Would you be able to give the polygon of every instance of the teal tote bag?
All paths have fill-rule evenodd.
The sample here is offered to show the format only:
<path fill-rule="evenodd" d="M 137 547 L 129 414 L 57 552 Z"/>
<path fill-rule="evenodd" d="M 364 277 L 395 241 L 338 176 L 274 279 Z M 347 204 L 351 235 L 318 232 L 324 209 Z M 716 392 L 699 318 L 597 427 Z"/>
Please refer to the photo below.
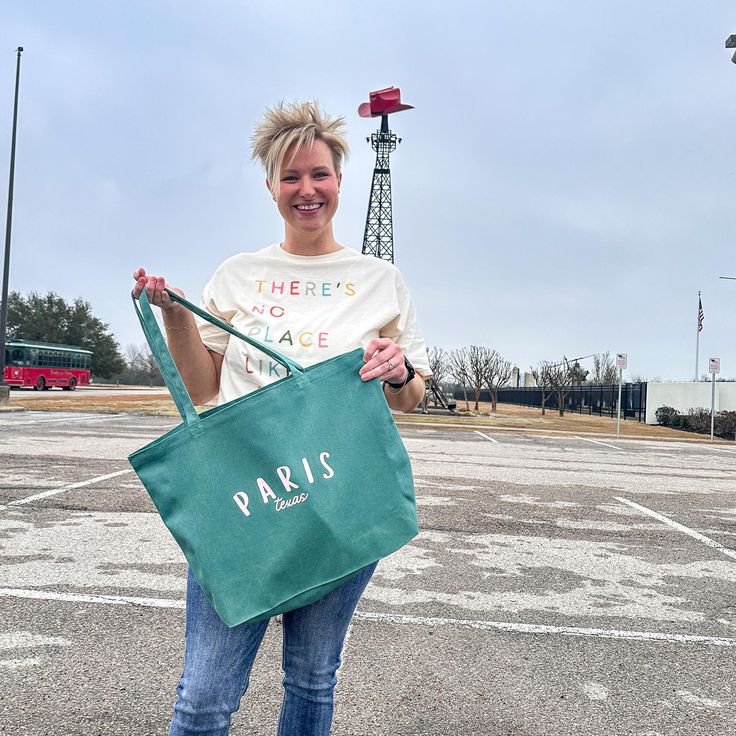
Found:
<path fill-rule="evenodd" d="M 418 533 L 411 464 L 377 379 L 364 383 L 357 374 L 364 361 L 362 347 L 306 368 L 251 338 L 169 291 L 169 296 L 199 316 L 267 354 L 287 369 L 286 377 L 244 396 L 197 415 L 144 293 L 134 302 L 141 326 L 182 419 L 183 423 L 129 456 L 129 460 L 218 615 L 229 626 L 256 621 L 303 606 L 318 600 L 365 566 L 399 549 Z"/>

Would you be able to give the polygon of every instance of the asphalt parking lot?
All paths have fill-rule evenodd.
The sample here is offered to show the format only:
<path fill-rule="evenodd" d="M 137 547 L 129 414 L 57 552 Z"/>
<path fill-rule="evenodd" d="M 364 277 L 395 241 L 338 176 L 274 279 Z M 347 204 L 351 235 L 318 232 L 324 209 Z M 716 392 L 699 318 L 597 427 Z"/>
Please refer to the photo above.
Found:
<path fill-rule="evenodd" d="M 381 563 L 359 606 L 346 646 L 336 702 L 335 736 L 619 735 L 655 736 L 736 734 L 735 656 L 736 652 L 736 448 L 643 440 L 615 440 L 401 427 L 415 470 L 421 533 L 410 545 Z M 27 412 L 0 415 L 0 734 L 153 736 L 165 732 L 181 667 L 186 566 L 125 457 L 174 425 L 170 418 Z M 234 721 L 233 736 L 272 736 L 275 732 L 281 688 L 280 626 L 272 621 L 255 667 L 248 693 Z"/>

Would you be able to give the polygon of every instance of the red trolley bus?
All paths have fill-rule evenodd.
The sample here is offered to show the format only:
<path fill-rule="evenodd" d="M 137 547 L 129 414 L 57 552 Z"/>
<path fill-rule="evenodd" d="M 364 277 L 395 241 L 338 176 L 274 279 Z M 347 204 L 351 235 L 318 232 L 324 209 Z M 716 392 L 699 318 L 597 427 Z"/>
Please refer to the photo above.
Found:
<path fill-rule="evenodd" d="M 76 385 L 89 385 L 92 352 L 71 346 L 51 343 L 45 343 L 23 340 L 11 340 L 6 343 L 5 357 L 4 380 L 8 386 L 32 387 L 36 390 L 45 390 L 58 385 L 65 390 L 74 390 Z"/>

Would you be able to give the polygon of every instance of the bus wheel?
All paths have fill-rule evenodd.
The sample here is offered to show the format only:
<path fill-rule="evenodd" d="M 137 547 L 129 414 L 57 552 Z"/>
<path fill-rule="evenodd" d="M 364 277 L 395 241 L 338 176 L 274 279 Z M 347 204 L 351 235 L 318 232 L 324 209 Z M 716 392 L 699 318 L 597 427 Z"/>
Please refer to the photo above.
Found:
<path fill-rule="evenodd" d="M 70 378 L 69 384 L 67 387 L 63 387 L 63 390 L 67 390 L 71 391 L 75 390 L 77 383 L 76 379 L 77 378 L 74 377 Z"/>
<path fill-rule="evenodd" d="M 46 385 L 45 380 L 43 376 L 39 376 L 34 387 L 35 390 L 37 390 L 41 391 L 46 389 Z"/>

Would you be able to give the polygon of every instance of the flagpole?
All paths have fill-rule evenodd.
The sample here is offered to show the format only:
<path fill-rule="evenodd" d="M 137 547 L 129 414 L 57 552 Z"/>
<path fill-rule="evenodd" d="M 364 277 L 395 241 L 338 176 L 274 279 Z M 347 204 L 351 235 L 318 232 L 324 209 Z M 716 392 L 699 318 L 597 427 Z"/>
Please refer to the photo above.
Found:
<path fill-rule="evenodd" d="M 698 292 L 699 298 L 699 302 L 697 323 L 696 330 L 696 348 L 695 371 L 695 382 L 699 381 L 698 380 L 698 374 L 699 352 L 699 337 L 701 329 L 700 315 L 701 307 L 701 291 Z"/>

